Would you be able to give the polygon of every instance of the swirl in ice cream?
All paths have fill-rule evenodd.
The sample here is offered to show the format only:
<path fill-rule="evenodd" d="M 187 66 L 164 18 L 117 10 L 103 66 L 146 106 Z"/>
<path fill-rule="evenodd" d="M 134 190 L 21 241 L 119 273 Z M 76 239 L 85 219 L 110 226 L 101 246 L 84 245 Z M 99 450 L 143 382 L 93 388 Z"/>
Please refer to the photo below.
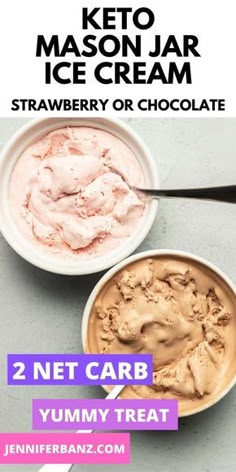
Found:
<path fill-rule="evenodd" d="M 10 196 L 13 210 L 16 219 L 20 226 L 38 242 L 58 253 L 84 254 L 99 255 L 112 249 L 131 235 L 139 223 L 144 209 L 144 204 L 119 175 L 112 171 L 111 167 L 117 169 L 126 178 L 133 183 L 139 185 L 143 182 L 143 176 L 138 161 L 128 147 L 116 137 L 104 131 L 85 127 L 77 127 L 56 130 L 28 148 L 19 159 L 12 174 L 10 189 Z"/>

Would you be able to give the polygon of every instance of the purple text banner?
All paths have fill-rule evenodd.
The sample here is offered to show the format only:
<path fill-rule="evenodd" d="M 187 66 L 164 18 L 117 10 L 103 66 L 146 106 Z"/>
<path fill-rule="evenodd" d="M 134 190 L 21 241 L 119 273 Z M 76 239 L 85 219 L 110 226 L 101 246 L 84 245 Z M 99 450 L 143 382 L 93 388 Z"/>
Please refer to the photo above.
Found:
<path fill-rule="evenodd" d="M 147 385 L 152 384 L 153 369 L 152 362 L 152 355 L 146 354 L 47 354 L 8 354 L 8 385 L 123 385 Z"/>
<path fill-rule="evenodd" d="M 124 430 L 178 430 L 178 404 L 177 400 L 171 399 L 162 400 L 136 399 L 129 400 L 121 399 L 116 400 L 94 399 L 74 399 L 70 400 L 48 399 L 35 399 L 33 402 L 33 429 L 38 430 L 58 430 L 73 429 Z"/>

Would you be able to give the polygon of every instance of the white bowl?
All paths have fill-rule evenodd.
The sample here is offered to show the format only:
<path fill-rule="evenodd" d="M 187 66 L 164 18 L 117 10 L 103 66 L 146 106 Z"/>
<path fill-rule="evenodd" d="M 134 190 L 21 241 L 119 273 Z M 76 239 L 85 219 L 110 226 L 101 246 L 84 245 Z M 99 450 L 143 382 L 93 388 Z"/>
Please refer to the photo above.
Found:
<path fill-rule="evenodd" d="M 129 264 L 142 259 L 161 256 L 170 256 L 184 258 L 198 262 L 218 275 L 227 285 L 236 297 L 236 288 L 230 279 L 219 269 L 215 265 L 200 257 L 184 251 L 168 250 L 151 250 L 139 253 L 129 257 L 118 264 L 107 272 L 99 281 L 94 288 L 89 297 L 86 304 L 83 315 L 81 332 L 82 336 L 82 345 L 85 353 L 91 353 L 87 348 L 87 340 L 88 324 L 92 308 L 97 297 L 103 287 L 109 280 L 112 277 L 118 272 Z M 194 406 L 192 409 L 179 414 L 180 417 L 192 415 L 202 411 L 208 408 L 216 403 L 226 395 L 236 383 L 236 371 L 235 374 L 229 381 L 226 388 L 219 392 L 219 394 L 212 401 L 206 402 L 198 407 Z M 106 391 L 110 391 L 110 387 L 104 386 L 103 387 Z"/>
<path fill-rule="evenodd" d="M 146 236 L 150 229 L 155 219 L 158 207 L 158 201 L 152 200 L 147 203 L 139 225 L 130 238 L 108 255 L 102 256 L 86 261 L 68 261 L 40 253 L 36 246 L 26 239 L 17 227 L 12 215 L 8 197 L 9 185 L 9 181 L 14 167 L 17 160 L 26 148 L 51 131 L 66 126 L 83 126 L 94 127 L 109 132 L 122 140 L 134 153 L 141 166 L 147 186 L 159 188 L 159 181 L 156 166 L 150 151 L 136 133 L 125 123 L 118 120 L 105 118 L 45 118 L 31 121 L 17 131 L 11 138 L 1 152 L 0 163 L 0 230 L 7 241 L 16 252 L 25 259 L 36 266 L 51 272 L 67 275 L 80 275 L 98 272 L 106 269 L 116 264 L 129 255 L 139 246 Z"/>

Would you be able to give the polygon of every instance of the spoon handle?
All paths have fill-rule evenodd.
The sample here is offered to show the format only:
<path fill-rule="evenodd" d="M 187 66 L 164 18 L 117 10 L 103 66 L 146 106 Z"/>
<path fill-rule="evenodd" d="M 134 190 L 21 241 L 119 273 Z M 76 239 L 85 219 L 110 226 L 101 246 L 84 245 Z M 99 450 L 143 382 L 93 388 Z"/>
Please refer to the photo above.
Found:
<path fill-rule="evenodd" d="M 70 472 L 73 466 L 73 464 L 55 464 L 57 465 L 51 464 L 46 464 L 40 468 L 38 472 Z M 106 396 L 106 400 L 112 399 L 116 399 L 124 388 L 126 386 L 122 385 L 118 385 L 114 386 L 111 392 Z M 89 433 L 87 434 L 93 433 L 94 430 L 80 430 L 76 431 L 77 434 L 82 433 Z"/>
<path fill-rule="evenodd" d="M 163 197 L 164 198 L 186 198 L 208 200 L 225 202 L 230 203 L 236 203 L 236 185 L 232 185 L 228 186 L 212 187 L 201 188 L 179 189 L 161 190 L 163 189 L 154 190 L 156 189 L 149 189 L 133 188 L 139 191 L 148 196 L 155 198 Z"/>

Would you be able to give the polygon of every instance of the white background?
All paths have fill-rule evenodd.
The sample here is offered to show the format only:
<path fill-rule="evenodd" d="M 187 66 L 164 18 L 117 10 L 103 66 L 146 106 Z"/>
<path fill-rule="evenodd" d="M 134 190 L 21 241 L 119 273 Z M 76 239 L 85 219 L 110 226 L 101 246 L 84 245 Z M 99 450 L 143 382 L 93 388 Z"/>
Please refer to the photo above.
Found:
<path fill-rule="evenodd" d="M 126 0 L 113 1 L 75 0 L 9 0 L 1 6 L 0 51 L 1 66 L 0 99 L 0 116 L 35 116 L 37 112 L 14 112 L 10 110 L 12 98 L 111 98 L 131 98 L 135 101 L 139 98 L 195 98 L 199 101 L 203 98 L 226 98 L 226 112 L 195 112 L 195 116 L 236 116 L 235 69 L 235 0 L 199 0 L 195 2 L 187 0 L 165 0 L 159 1 L 149 0 L 132 2 L 128 5 Z M 63 39 L 69 34 L 73 34 L 80 44 L 84 34 L 94 34 L 98 36 L 105 34 L 113 34 L 120 35 L 120 16 L 117 14 L 117 29 L 102 31 L 90 29 L 86 31 L 81 31 L 81 7 L 107 7 L 133 6 L 133 8 L 147 6 L 155 11 L 156 21 L 152 28 L 143 32 L 133 27 L 130 15 L 129 28 L 122 34 L 129 34 L 131 38 L 136 34 L 143 34 L 144 52 L 153 47 L 153 36 L 160 33 L 164 38 L 173 33 L 180 41 L 184 33 L 198 35 L 200 58 L 191 57 L 193 85 L 178 84 L 174 85 L 163 85 L 158 81 L 152 85 L 99 85 L 93 77 L 94 65 L 102 60 L 119 60 L 119 58 L 81 58 L 81 62 L 87 59 L 87 71 L 88 83 L 84 85 L 61 85 L 56 83 L 44 85 L 44 63 L 47 58 L 36 58 L 36 42 L 38 34 L 43 34 L 49 39 L 52 34 L 57 34 Z M 190 116 L 191 112 L 121 112 L 120 116 Z M 70 55 L 55 61 L 80 60 Z M 130 57 L 130 61 L 144 61 L 149 59 L 145 56 L 141 58 Z M 106 114 L 114 114 L 111 106 L 107 108 Z M 175 55 L 170 55 L 167 60 L 175 60 Z M 54 115 L 63 115 L 63 113 L 50 112 Z M 165 62 L 162 57 L 155 60 Z M 45 111 L 37 114 L 46 115 Z M 80 115 L 79 111 L 73 114 Z"/>

